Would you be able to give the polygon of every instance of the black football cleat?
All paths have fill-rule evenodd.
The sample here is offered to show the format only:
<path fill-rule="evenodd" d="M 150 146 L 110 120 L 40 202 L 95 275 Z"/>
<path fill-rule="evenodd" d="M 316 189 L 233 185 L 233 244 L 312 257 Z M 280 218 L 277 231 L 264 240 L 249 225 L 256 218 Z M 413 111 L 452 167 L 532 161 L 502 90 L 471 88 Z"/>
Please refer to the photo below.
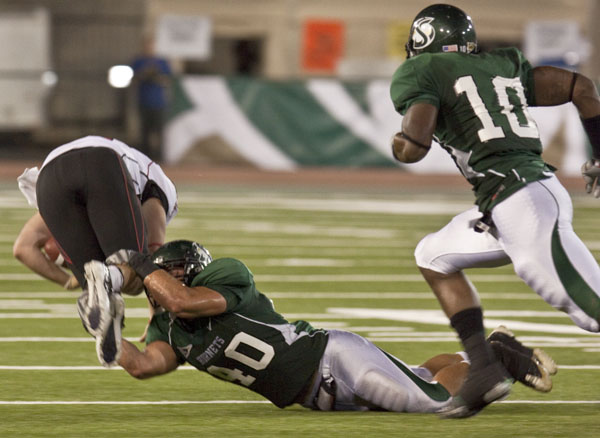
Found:
<path fill-rule="evenodd" d="M 506 370 L 500 362 L 494 362 L 478 370 L 470 371 L 465 382 L 457 395 L 452 400 L 448 406 L 439 412 L 440 417 L 445 419 L 454 418 L 465 418 L 470 417 L 478 413 L 484 408 L 491 403 L 505 399 L 510 393 L 513 381 L 508 375 Z"/>

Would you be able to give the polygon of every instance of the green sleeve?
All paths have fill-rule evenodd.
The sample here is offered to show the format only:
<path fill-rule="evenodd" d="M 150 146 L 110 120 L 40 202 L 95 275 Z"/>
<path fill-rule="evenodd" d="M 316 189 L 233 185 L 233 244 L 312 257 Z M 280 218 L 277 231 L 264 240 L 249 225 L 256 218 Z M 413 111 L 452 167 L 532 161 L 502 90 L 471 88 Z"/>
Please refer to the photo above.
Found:
<path fill-rule="evenodd" d="M 431 58 L 426 54 L 422 54 L 417 57 L 406 60 L 396 71 L 393 76 L 390 91 L 392 101 L 396 110 L 401 114 L 405 114 L 409 107 L 416 103 L 428 103 L 440 108 L 440 94 L 437 88 L 435 80 L 430 73 L 433 69 L 430 65 Z"/>
<path fill-rule="evenodd" d="M 536 106 L 535 89 L 535 85 L 533 72 L 533 68 L 527 59 L 525 58 L 523 53 L 519 49 L 514 49 L 518 52 L 521 68 L 521 80 L 523 84 L 528 105 L 532 106 Z"/>
<path fill-rule="evenodd" d="M 168 312 L 164 312 L 159 314 L 154 315 L 150 323 L 146 336 L 146 345 L 156 341 L 162 341 L 171 345 L 169 337 L 169 325 L 171 322 Z M 176 354 L 179 365 L 185 363 L 185 358 L 177 349 L 173 348 L 173 350 Z"/>
<path fill-rule="evenodd" d="M 233 311 L 249 299 L 257 295 L 254 283 L 253 275 L 246 265 L 237 259 L 229 258 L 221 258 L 213 261 L 199 274 L 193 280 L 191 286 L 204 286 L 218 292 L 226 299 L 227 305 L 227 311 Z"/>

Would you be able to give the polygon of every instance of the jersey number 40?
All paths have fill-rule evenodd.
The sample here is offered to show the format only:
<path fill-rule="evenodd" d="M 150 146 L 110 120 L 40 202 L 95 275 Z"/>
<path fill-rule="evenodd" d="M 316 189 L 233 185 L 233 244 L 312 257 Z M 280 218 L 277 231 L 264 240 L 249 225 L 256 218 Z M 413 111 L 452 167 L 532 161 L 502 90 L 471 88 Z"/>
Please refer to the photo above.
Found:
<path fill-rule="evenodd" d="M 257 371 L 265 369 L 269 364 L 275 355 L 275 351 L 273 347 L 265 342 L 244 332 L 238 332 L 232 339 L 225 349 L 224 354 L 228 358 L 233 359 L 242 364 L 252 369 Z M 250 386 L 257 378 L 247 374 L 236 368 L 228 368 L 215 366 L 211 366 L 206 369 L 210 374 L 227 381 L 233 382 L 237 381 L 244 386 Z M 263 354 L 259 361 L 239 351 L 238 347 L 243 344 L 249 346 Z"/>

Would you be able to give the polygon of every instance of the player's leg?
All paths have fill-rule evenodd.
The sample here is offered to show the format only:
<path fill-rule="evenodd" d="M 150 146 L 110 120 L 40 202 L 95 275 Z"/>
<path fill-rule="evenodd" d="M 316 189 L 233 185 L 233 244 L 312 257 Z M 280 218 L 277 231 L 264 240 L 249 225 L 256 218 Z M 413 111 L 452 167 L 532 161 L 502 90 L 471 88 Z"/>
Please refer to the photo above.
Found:
<path fill-rule="evenodd" d="M 435 381 L 443 385 L 453 397 L 457 394 L 462 386 L 467 376 L 469 369 L 469 363 L 462 355 L 457 353 L 451 354 L 443 354 L 437 355 L 429 359 L 418 368 L 413 368 L 412 371 L 421 376 L 420 370 L 424 369 L 428 371 L 431 376 L 429 381 Z"/>
<path fill-rule="evenodd" d="M 82 160 L 88 177 L 86 188 L 87 193 L 86 204 L 89 219 L 97 239 L 105 255 L 104 259 L 120 249 L 132 249 L 138 251 L 144 251 L 147 247 L 143 217 L 139 200 L 134 189 L 133 183 L 122 158 L 113 150 L 106 148 L 89 148 Z"/>
<path fill-rule="evenodd" d="M 334 410 L 385 410 L 397 412 L 435 412 L 447 404 L 450 399 L 450 393 L 440 383 L 431 383 L 412 372 L 411 368 L 396 358 L 384 352 L 366 339 L 349 332 L 333 330 L 329 332 L 329 339 L 321 365 L 321 372 L 325 378 L 331 377 L 334 382 L 335 392 Z"/>
<path fill-rule="evenodd" d="M 87 212 L 84 189 L 87 177 L 81 161 L 82 150 L 73 150 L 58 157 L 46 165 L 40 173 L 36 187 L 39 212 L 64 253 L 66 262 L 81 286 L 85 289 L 84 264 L 88 261 L 94 259 L 100 260 L 104 258 L 104 254 L 95 234 Z"/>
<path fill-rule="evenodd" d="M 511 262 L 492 233 L 477 233 L 473 227 L 482 215 L 474 208 L 455 216 L 452 221 L 439 231 L 427 236 L 420 242 L 415 251 L 415 257 L 420 270 L 438 299 L 442 308 L 450 320 L 451 326 L 457 331 L 462 343 L 472 362 L 467 380 L 445 416 L 450 417 L 464 417 L 473 415 L 490 403 L 508 395 L 511 386 L 504 369 L 498 361 L 489 345 L 485 341 L 482 311 L 477 292 L 462 271 L 464 268 L 500 266 Z"/>
<path fill-rule="evenodd" d="M 600 268 L 590 252 L 574 232 L 572 226 L 572 204 L 568 194 L 555 176 L 548 179 L 531 183 L 495 207 L 492 213 L 494 222 L 498 231 L 500 243 L 512 260 L 517 274 L 537 293 L 552 306 L 567 313 L 578 326 L 589 331 L 596 332 L 600 331 Z"/>

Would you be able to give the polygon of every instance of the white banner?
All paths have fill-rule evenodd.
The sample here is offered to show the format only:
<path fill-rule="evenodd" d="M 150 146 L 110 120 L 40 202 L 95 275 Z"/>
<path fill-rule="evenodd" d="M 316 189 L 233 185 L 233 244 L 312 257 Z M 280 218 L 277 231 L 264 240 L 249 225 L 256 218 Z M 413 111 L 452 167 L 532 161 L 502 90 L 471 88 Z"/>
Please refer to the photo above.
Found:
<path fill-rule="evenodd" d="M 169 15 L 162 15 L 158 21 L 156 40 L 156 50 L 157 54 L 169 58 L 176 58 L 202 60 L 210 59 L 211 55 L 212 24 L 210 18 L 205 16 Z"/>

